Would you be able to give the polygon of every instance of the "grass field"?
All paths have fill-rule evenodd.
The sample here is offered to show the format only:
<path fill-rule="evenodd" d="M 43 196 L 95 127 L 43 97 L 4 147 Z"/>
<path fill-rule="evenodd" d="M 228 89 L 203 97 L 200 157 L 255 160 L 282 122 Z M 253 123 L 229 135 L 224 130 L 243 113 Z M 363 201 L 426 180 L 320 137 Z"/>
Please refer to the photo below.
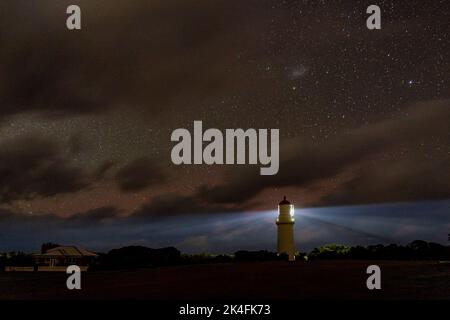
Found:
<path fill-rule="evenodd" d="M 450 299 L 450 265 L 435 262 L 413 261 L 341 261 L 326 261 L 296 262 L 292 263 L 282 262 L 240 263 L 179 266 L 120 271 L 90 272 L 82 273 L 82 289 L 69 291 L 66 287 L 67 274 L 63 273 L 52 273 L 0 272 L 0 299 L 172 299 L 185 300 L 200 299 L 204 300 L 215 299 L 243 299 L 247 300 L 258 299 Z M 366 285 L 366 267 L 375 263 L 381 267 L 381 290 L 367 290 Z"/>

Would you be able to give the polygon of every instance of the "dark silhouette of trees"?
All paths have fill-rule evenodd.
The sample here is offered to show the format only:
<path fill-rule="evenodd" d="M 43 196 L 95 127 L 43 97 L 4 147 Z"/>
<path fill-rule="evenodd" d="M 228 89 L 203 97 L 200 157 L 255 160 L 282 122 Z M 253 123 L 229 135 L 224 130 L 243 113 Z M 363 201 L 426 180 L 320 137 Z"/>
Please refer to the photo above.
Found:
<path fill-rule="evenodd" d="M 349 255 L 350 249 L 350 247 L 342 245 L 334 244 L 330 244 L 317 248 L 313 249 L 309 255 L 309 258 L 334 259 L 338 259 L 343 258 Z"/>
<path fill-rule="evenodd" d="M 141 246 L 129 246 L 118 249 L 114 249 L 105 254 L 101 254 L 93 268 L 96 269 L 118 269 L 139 268 L 156 266 L 171 265 L 179 264 L 181 261 L 181 255 L 180 251 L 173 247 L 157 249 L 153 249 Z"/>
<path fill-rule="evenodd" d="M 450 247 L 436 243 L 423 241 L 424 240 L 416 240 L 404 246 L 394 244 L 384 245 L 380 244 L 363 247 L 362 246 L 348 247 L 334 244 L 322 246 L 311 251 L 308 257 L 311 259 L 360 259 L 383 260 L 450 260 Z"/>
<path fill-rule="evenodd" d="M 16 266 L 20 267 L 25 266 L 31 266 L 32 264 L 32 255 L 21 252 L 10 252 L 8 253 L 2 254 L 0 258 L 0 265 L 1 269 L 0 270 L 5 266 Z"/>
<path fill-rule="evenodd" d="M 239 250 L 232 255 L 224 254 L 181 254 L 179 250 L 173 247 L 154 249 L 141 246 L 129 246 L 109 251 L 99 255 L 90 269 L 95 270 L 111 270 L 140 268 L 188 264 L 225 263 L 244 262 L 287 261 L 289 257 L 285 254 L 279 254 L 265 250 L 253 251 Z M 338 244 L 329 244 L 314 249 L 309 253 L 296 253 L 297 261 L 305 261 L 317 259 L 356 259 L 379 260 L 443 260 L 450 261 L 450 246 L 446 246 L 436 243 L 416 240 L 406 245 L 391 244 L 387 245 L 378 244 L 365 247 L 357 246 L 352 247 Z M 0 253 L 0 271 L 6 266 L 33 266 L 32 255 L 21 252 L 10 252 L 8 253 Z M 44 243 L 41 251 L 44 252 L 59 245 L 52 243 Z"/>

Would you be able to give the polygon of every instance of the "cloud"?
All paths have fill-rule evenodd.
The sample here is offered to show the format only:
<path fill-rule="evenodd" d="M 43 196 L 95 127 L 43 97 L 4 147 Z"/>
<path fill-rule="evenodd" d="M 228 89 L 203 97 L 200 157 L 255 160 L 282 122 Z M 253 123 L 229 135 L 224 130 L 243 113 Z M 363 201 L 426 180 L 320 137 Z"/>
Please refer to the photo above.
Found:
<path fill-rule="evenodd" d="M 0 193 L 0 204 L 9 204 L 18 200 L 31 200 L 37 198 L 51 197 L 59 194 L 76 193 L 93 186 L 96 182 L 109 180 L 115 163 L 109 160 L 102 163 L 92 170 L 76 165 L 71 159 L 74 153 L 81 152 L 84 147 L 78 136 L 69 137 L 66 144 L 56 142 L 49 138 L 34 134 L 28 134 L 0 141 L 0 174 L 1 178 Z M 153 161 L 147 158 L 137 158 L 117 170 L 113 177 L 122 192 L 134 192 L 142 190 L 152 185 L 165 181 L 166 177 L 160 167 Z"/>
<path fill-rule="evenodd" d="M 278 175 L 262 177 L 252 168 L 231 171 L 224 184 L 213 187 L 204 186 L 200 188 L 198 195 L 213 203 L 224 203 L 245 202 L 267 188 L 294 186 L 308 188 L 312 183 L 321 179 L 332 178 L 361 163 L 397 148 L 413 145 L 413 150 L 417 150 L 417 144 L 436 139 L 450 139 L 450 131 L 448 125 L 450 121 L 450 100 L 435 100 L 416 104 L 409 109 L 406 116 L 395 119 L 390 119 L 351 130 L 325 143 L 313 143 L 300 137 L 283 144 L 280 153 L 280 169 Z M 351 190 L 361 193 L 352 201 L 378 201 L 407 199 L 411 200 L 447 197 L 450 193 L 446 176 L 448 165 L 442 160 L 430 159 L 426 165 L 419 165 L 415 162 L 409 161 L 377 168 L 374 174 L 367 173 L 367 168 L 358 172 L 360 176 L 355 178 L 351 184 L 339 186 L 345 190 L 336 190 L 337 194 L 342 193 L 341 201 L 351 201 Z M 389 184 L 389 191 L 383 192 L 383 183 Z M 379 189 L 373 190 L 370 185 L 373 181 Z M 390 176 L 396 179 L 382 181 Z M 381 180 L 369 181 L 371 177 Z M 402 188 L 407 185 L 407 190 Z"/>
<path fill-rule="evenodd" d="M 94 173 L 94 176 L 100 179 L 104 178 L 107 173 L 114 167 L 115 163 L 114 161 L 110 160 L 106 160 L 98 166 L 98 167 Z"/>
<path fill-rule="evenodd" d="M 227 75 L 227 67 L 235 64 L 232 44 L 245 33 L 235 33 L 237 21 L 246 21 L 243 16 L 226 1 L 216 1 L 213 6 L 209 1 L 204 0 L 193 3 L 182 1 L 113 1 L 77 1 L 82 11 L 82 31 L 68 31 L 65 23 L 67 6 L 72 2 L 44 0 L 38 3 L 18 0 L 2 4 L 2 49 L 0 53 L 0 117 L 26 112 L 36 112 L 49 117 L 62 117 L 103 112 L 127 105 L 128 110 L 140 109 L 153 117 L 167 110 L 167 106 L 175 101 L 185 104 L 213 94 L 226 88 L 239 88 L 235 78 Z M 250 39 L 239 42 L 247 47 Z M 223 41 L 228 41 L 229 46 L 223 46 Z"/>
<path fill-rule="evenodd" d="M 22 199 L 30 199 L 36 197 L 49 197 L 57 194 L 75 192 L 80 190 L 88 186 L 89 182 L 86 176 L 80 168 L 70 165 L 68 160 L 57 144 L 47 139 L 31 135 L 7 140 L 0 143 L 0 174 L 1 178 L 0 195 L 0 203 L 9 203 L 15 200 Z"/>
<path fill-rule="evenodd" d="M 165 176 L 162 171 L 161 167 L 157 165 L 154 161 L 148 158 L 143 157 L 134 160 L 124 166 L 117 171 L 115 178 L 122 192 L 134 192 L 142 190 L 152 185 L 160 184 L 165 181 Z"/>
<path fill-rule="evenodd" d="M 425 162 L 427 161 L 400 160 L 402 161 L 380 162 L 374 167 L 359 169 L 353 178 L 343 184 L 333 193 L 321 199 L 321 204 L 325 205 L 371 203 L 387 202 L 410 201 L 430 199 L 444 199 L 450 197 L 450 177 L 449 164 L 448 160 Z"/>
<path fill-rule="evenodd" d="M 153 197 L 148 203 L 146 203 L 132 214 L 132 217 L 142 218 L 143 217 L 159 217 L 188 214 L 208 214 L 232 212 L 243 210 L 248 207 L 237 205 L 224 205 L 205 202 L 202 198 L 194 195 L 182 195 L 174 193 L 167 194 Z"/>
<path fill-rule="evenodd" d="M 101 207 L 92 209 L 85 212 L 74 214 L 66 218 L 61 218 L 64 223 L 68 226 L 74 227 L 95 225 L 101 223 L 118 219 L 120 219 L 119 215 L 120 211 L 116 208 L 112 206 Z"/>
<path fill-rule="evenodd" d="M 116 221 L 121 219 L 119 214 L 120 210 L 111 206 L 105 206 L 92 209 L 85 212 L 81 212 L 65 217 L 53 213 L 39 214 L 27 214 L 22 212 L 18 212 L 3 208 L 0 208 L 0 222 L 3 226 L 15 224 L 28 224 L 38 226 L 45 226 L 49 227 L 52 225 L 56 225 L 57 227 L 70 228 L 76 228 L 94 226 L 111 221 Z"/>

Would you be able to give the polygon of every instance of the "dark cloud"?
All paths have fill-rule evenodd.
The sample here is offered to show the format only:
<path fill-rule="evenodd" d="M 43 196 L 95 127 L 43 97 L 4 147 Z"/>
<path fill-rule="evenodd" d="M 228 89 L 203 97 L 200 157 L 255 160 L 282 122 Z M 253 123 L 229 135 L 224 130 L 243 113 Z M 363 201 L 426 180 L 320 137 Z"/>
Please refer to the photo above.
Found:
<path fill-rule="evenodd" d="M 16 220 L 16 218 L 18 215 L 18 214 L 8 209 L 2 208 L 0 208 L 0 223 L 4 224 L 9 223 Z"/>
<path fill-rule="evenodd" d="M 173 193 L 154 197 L 151 201 L 145 204 L 139 209 L 132 214 L 132 217 L 138 218 L 147 217 L 160 217 L 177 215 L 188 214 L 211 214 L 218 213 L 233 212 L 241 210 L 245 210 L 246 206 L 232 205 L 223 205 L 205 202 L 200 197 L 189 195 L 181 195 Z"/>
<path fill-rule="evenodd" d="M 87 226 L 94 225 L 101 223 L 103 223 L 117 219 L 119 219 L 119 215 L 120 211 L 116 208 L 111 206 L 101 207 L 92 209 L 85 212 L 73 214 L 67 218 L 61 218 L 67 226 L 75 227 L 76 226 L 81 226 L 85 225 Z"/>
<path fill-rule="evenodd" d="M 258 172 L 247 168 L 230 174 L 226 183 L 215 187 L 201 187 L 199 194 L 209 201 L 220 203 L 229 203 L 245 201 L 253 197 L 266 188 L 291 186 L 306 187 L 311 183 L 320 179 L 331 178 L 364 161 L 390 150 L 411 144 L 418 144 L 425 140 L 429 142 L 437 138 L 449 141 L 450 137 L 450 131 L 448 125 L 450 121 L 450 103 L 447 99 L 440 101 L 431 101 L 414 105 L 406 114 L 398 119 L 386 120 L 352 130 L 325 143 L 316 143 L 306 142 L 300 137 L 284 145 L 280 153 L 280 169 L 278 174 L 274 176 L 259 176 Z M 448 183 L 438 183 L 425 190 L 423 183 L 423 179 L 440 181 L 443 177 L 442 172 L 446 165 L 435 159 L 430 159 L 425 168 L 419 167 L 423 171 L 425 178 L 417 174 L 415 166 L 409 163 L 397 174 L 395 170 L 402 166 L 401 162 L 396 166 L 382 167 L 375 171 L 384 171 L 383 177 L 395 176 L 398 181 L 396 187 L 402 187 L 400 180 L 405 184 L 412 183 L 408 188 L 409 200 L 441 197 L 449 194 Z M 359 197 L 359 199 L 378 201 L 385 198 L 375 192 Z M 404 200 L 405 196 L 396 197 L 394 192 L 388 199 Z M 398 194 L 404 194 L 403 190 L 398 190 Z"/>
<path fill-rule="evenodd" d="M 160 166 L 157 165 L 156 162 L 148 158 L 143 157 L 134 160 L 119 169 L 115 176 L 115 178 L 122 192 L 133 192 L 142 190 L 152 185 L 159 184 L 164 182 L 166 178 Z"/>
<path fill-rule="evenodd" d="M 101 179 L 105 177 L 110 170 L 114 167 L 115 163 L 115 162 L 111 160 L 107 160 L 100 164 L 94 173 L 94 175 L 97 179 Z"/>
<path fill-rule="evenodd" d="M 106 206 L 104 207 L 95 208 L 85 212 L 81 212 L 65 217 L 53 213 L 41 214 L 28 214 L 3 208 L 0 208 L 0 223 L 5 225 L 8 224 L 33 224 L 50 227 L 52 225 L 57 225 L 58 227 L 73 228 L 96 226 L 100 224 L 115 220 L 120 220 L 120 210 L 111 206 Z"/>
<path fill-rule="evenodd" d="M 367 167 L 363 170 L 358 170 L 354 178 L 340 186 L 335 192 L 321 199 L 321 204 L 327 205 L 346 204 L 372 203 L 387 202 L 410 201 L 450 198 L 450 173 L 448 160 L 438 161 L 420 161 L 403 160 L 390 162 L 380 161 L 377 166 Z"/>
<path fill-rule="evenodd" d="M 76 192 L 88 186 L 89 182 L 87 178 L 81 169 L 71 165 L 57 144 L 47 139 L 35 136 L 25 136 L 4 141 L 0 143 L 0 174 L 1 178 L 0 195 L 0 203 L 8 203 L 15 200 L 22 199 L 28 199 L 36 197 L 47 197 L 63 193 Z"/>
<path fill-rule="evenodd" d="M 85 147 L 84 143 L 83 145 L 83 140 L 82 136 L 80 132 L 76 133 L 78 134 L 75 134 L 69 138 L 68 143 L 69 150 L 70 154 L 75 156 L 80 154 L 80 153 L 84 151 Z"/>
<path fill-rule="evenodd" d="M 241 44 L 246 44 L 250 39 L 242 40 L 243 33 L 234 33 L 235 21 L 244 21 L 244 15 L 233 10 L 233 6 L 224 1 L 217 1 L 213 4 L 205 0 L 189 3 L 182 1 L 167 2 L 163 1 L 114 1 L 77 1 L 82 10 L 82 30 L 74 32 L 68 31 L 65 23 L 67 6 L 73 2 L 44 0 L 39 2 L 19 1 L 6 2 L 2 11 L 9 13 L 2 16 L 2 26 L 0 61 L 0 109 L 1 117 L 24 112 L 36 112 L 52 117 L 95 113 L 113 109 L 125 105 L 130 109 L 147 110 L 153 116 L 161 112 L 174 101 L 185 104 L 193 101 L 193 97 L 206 97 L 226 88 L 239 88 L 234 78 L 226 76 L 228 67 L 234 64 L 233 44 L 241 38 Z M 221 45 L 228 40 L 228 50 Z"/>

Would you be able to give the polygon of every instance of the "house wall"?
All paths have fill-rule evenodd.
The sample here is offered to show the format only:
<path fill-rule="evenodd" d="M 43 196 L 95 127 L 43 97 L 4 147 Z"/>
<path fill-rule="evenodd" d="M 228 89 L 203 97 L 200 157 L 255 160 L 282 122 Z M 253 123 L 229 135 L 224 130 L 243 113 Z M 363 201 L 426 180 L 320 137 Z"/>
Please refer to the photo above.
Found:
<path fill-rule="evenodd" d="M 67 267 L 65 266 L 56 266 L 52 267 L 44 266 L 38 266 L 38 271 L 41 272 L 66 272 Z M 81 271 L 87 271 L 88 267 L 86 266 L 79 266 Z"/>
<path fill-rule="evenodd" d="M 34 267 L 24 267 L 10 266 L 6 266 L 5 269 L 6 272 L 30 272 L 34 271 Z"/>

